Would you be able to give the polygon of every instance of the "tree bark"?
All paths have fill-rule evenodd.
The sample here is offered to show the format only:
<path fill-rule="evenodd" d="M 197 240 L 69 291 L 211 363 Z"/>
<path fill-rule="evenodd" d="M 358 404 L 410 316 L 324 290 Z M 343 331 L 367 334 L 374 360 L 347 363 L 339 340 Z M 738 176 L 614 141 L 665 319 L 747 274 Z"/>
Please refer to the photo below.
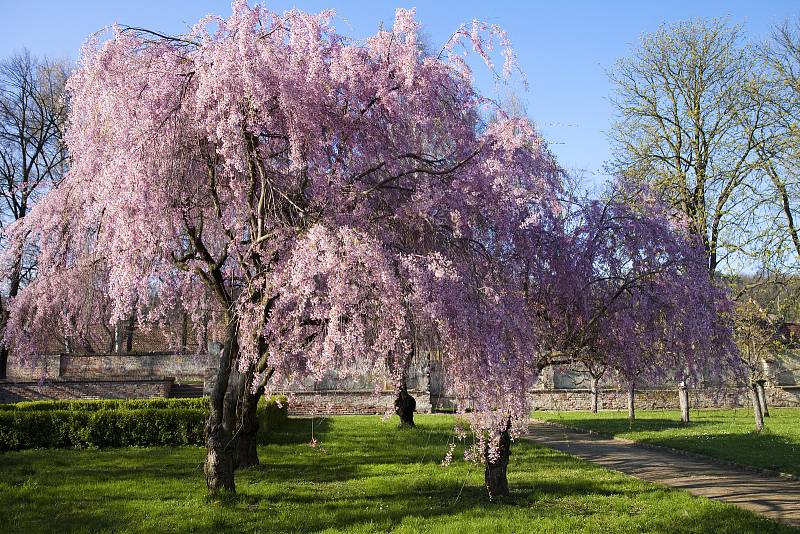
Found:
<path fill-rule="evenodd" d="M 259 351 L 262 356 L 253 368 L 247 372 L 239 386 L 240 398 L 237 407 L 237 426 L 235 434 L 236 440 L 235 466 L 238 470 L 255 466 L 260 463 L 257 450 L 258 440 L 258 434 L 260 427 L 257 410 L 259 401 L 264 394 L 264 388 L 274 373 L 274 367 L 267 369 L 268 357 L 267 345 L 263 337 L 259 339 Z M 256 376 L 260 377 L 258 381 L 254 383 Z"/>
<path fill-rule="evenodd" d="M 635 420 L 635 386 L 631 383 L 628 388 L 627 397 L 628 419 L 632 421 Z"/>
<path fill-rule="evenodd" d="M 769 411 L 764 384 L 765 384 L 765 380 L 757 380 L 756 384 L 761 411 L 763 417 L 770 417 Z"/>
<path fill-rule="evenodd" d="M 753 405 L 755 422 L 756 430 L 759 432 L 763 430 L 764 424 L 763 412 L 761 410 L 761 403 L 759 397 L 758 386 L 755 382 L 751 384 L 750 392 L 751 400 Z"/>
<path fill-rule="evenodd" d="M 596 413 L 598 412 L 598 381 L 596 377 L 591 377 L 590 380 L 591 412 Z"/>
<path fill-rule="evenodd" d="M 238 340 L 238 319 L 230 319 L 225 344 L 221 353 L 216 381 L 211 391 L 209 402 L 210 409 L 205 431 L 207 451 L 207 456 L 204 468 L 209 494 L 215 496 L 226 492 L 235 493 L 234 468 L 235 462 L 234 431 L 236 420 L 236 408 L 238 397 L 239 374 L 237 368 L 239 351 Z"/>
<path fill-rule="evenodd" d="M 688 388 L 684 380 L 679 383 L 679 402 L 681 414 L 681 419 L 682 423 L 689 423 L 690 420 L 689 405 Z"/>
<path fill-rule="evenodd" d="M 485 483 L 489 499 L 491 501 L 500 496 L 504 496 L 509 495 L 509 491 L 507 477 L 507 468 L 510 456 L 510 447 L 511 443 L 510 434 L 511 423 L 509 419 L 505 428 L 501 433 L 496 453 L 493 458 L 490 457 L 488 447 L 485 453 Z"/>
<path fill-rule="evenodd" d="M 263 394 L 263 388 L 258 388 L 254 394 L 250 386 L 251 380 L 247 380 L 241 389 L 237 417 L 235 465 L 237 469 L 243 469 L 259 465 L 259 460 L 257 450 L 257 437 L 259 429 L 259 421 L 257 415 L 257 407 L 259 400 Z M 247 374 L 252 376 L 252 372 Z"/>
<path fill-rule="evenodd" d="M 408 393 L 406 385 L 404 383 L 400 388 L 394 403 L 395 412 L 399 417 L 402 426 L 414 427 L 415 425 L 413 417 L 416 407 L 416 402 L 413 396 Z"/>

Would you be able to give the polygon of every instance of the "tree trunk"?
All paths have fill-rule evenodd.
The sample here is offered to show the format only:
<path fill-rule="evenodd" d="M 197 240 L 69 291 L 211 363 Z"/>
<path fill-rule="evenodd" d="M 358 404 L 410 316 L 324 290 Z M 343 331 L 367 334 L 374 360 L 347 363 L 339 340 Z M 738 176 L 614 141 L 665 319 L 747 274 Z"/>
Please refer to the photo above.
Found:
<path fill-rule="evenodd" d="M 209 493 L 213 496 L 226 492 L 235 493 L 234 475 L 235 457 L 233 434 L 236 422 L 236 407 L 238 399 L 238 388 L 240 377 L 237 369 L 239 350 L 237 337 L 238 333 L 237 319 L 230 319 L 225 344 L 221 353 L 216 381 L 211 391 L 209 402 L 210 409 L 205 431 L 206 436 L 207 456 L 204 468 Z"/>
<path fill-rule="evenodd" d="M 763 430 L 764 424 L 763 412 L 761 410 L 761 403 L 759 398 L 758 387 L 756 383 L 751 383 L 750 394 L 753 406 L 754 412 L 756 430 L 759 432 Z"/>
<path fill-rule="evenodd" d="M 590 382 L 591 412 L 596 413 L 598 412 L 598 381 L 595 377 L 591 377 Z"/>
<path fill-rule="evenodd" d="M 679 402 L 681 414 L 681 419 L 682 423 L 689 423 L 690 419 L 689 409 L 689 405 L 688 388 L 684 380 L 679 383 Z"/>
<path fill-rule="evenodd" d="M 246 381 L 240 391 L 240 399 L 237 416 L 235 465 L 237 469 L 243 469 L 255 466 L 259 464 L 257 449 L 257 438 L 259 427 L 259 421 L 257 415 L 257 407 L 259 400 L 263 394 L 263 388 L 259 388 L 254 394 L 251 390 L 251 379 Z M 247 374 L 252 376 L 252 372 Z"/>
<path fill-rule="evenodd" d="M 764 384 L 765 384 L 765 380 L 758 380 L 756 383 L 761 411 L 763 417 L 770 417 L 769 411 Z"/>
<path fill-rule="evenodd" d="M 257 450 L 260 423 L 258 419 L 257 409 L 259 401 L 263 395 L 265 386 L 275 372 L 274 367 L 267 370 L 268 358 L 268 348 L 265 339 L 261 335 L 258 346 L 261 356 L 256 364 L 246 373 L 240 376 L 239 393 L 239 399 L 236 416 L 237 425 L 235 433 L 235 465 L 238 470 L 255 466 L 260 463 Z M 257 376 L 259 381 L 254 382 Z"/>
<path fill-rule="evenodd" d="M 511 423 L 509 419 L 506 427 L 500 435 L 499 441 L 494 459 L 490 458 L 488 447 L 485 453 L 485 482 L 489 499 L 490 501 L 500 496 L 504 496 L 509 495 L 509 491 L 507 477 L 507 467 L 509 462 L 511 441 L 509 432 L 511 427 Z"/>
<path fill-rule="evenodd" d="M 413 419 L 416 406 L 416 402 L 413 396 L 408 393 L 406 385 L 404 383 L 400 388 L 394 403 L 395 413 L 399 416 L 402 427 L 403 426 L 415 427 L 414 419 Z"/>
<path fill-rule="evenodd" d="M 627 396 L 628 418 L 631 421 L 635 420 L 635 386 L 632 384 L 630 384 L 628 389 Z"/>

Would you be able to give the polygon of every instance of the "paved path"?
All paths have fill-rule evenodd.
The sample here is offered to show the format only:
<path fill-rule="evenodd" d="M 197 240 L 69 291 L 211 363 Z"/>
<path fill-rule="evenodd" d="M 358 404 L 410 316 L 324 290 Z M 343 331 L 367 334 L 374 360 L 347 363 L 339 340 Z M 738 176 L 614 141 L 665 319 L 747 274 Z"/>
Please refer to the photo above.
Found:
<path fill-rule="evenodd" d="M 628 441 L 606 438 L 536 421 L 531 424 L 530 433 L 526 438 L 540 445 L 568 453 L 611 469 L 649 481 L 685 490 L 695 494 L 724 501 L 791 525 L 800 526 L 800 482 L 782 479 L 778 477 L 720 465 L 662 450 L 655 450 L 635 445 Z"/>

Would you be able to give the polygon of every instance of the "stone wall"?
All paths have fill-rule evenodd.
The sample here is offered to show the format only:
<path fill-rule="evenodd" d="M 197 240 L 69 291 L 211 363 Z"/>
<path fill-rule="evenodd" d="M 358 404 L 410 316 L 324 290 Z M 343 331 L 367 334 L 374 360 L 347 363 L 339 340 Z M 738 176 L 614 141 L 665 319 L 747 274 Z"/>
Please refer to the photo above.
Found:
<path fill-rule="evenodd" d="M 41 381 L 22 381 L 0 380 L 0 403 L 8 403 L 33 400 L 84 399 L 134 399 L 164 397 L 169 397 L 174 382 L 172 378 L 151 379 L 147 378 L 108 378 L 87 380 L 79 379 L 61 379 Z"/>
<path fill-rule="evenodd" d="M 377 393 L 373 390 L 357 391 L 336 391 L 328 390 L 319 392 L 308 391 L 282 392 L 288 397 L 289 415 L 344 415 L 393 413 L 395 394 L 390 391 Z M 430 394 L 426 391 L 409 390 L 409 393 L 416 399 L 416 412 L 421 413 L 431 413 Z"/>
<path fill-rule="evenodd" d="M 33 380 L 63 378 L 95 378 L 132 377 L 138 378 L 174 377 L 179 381 L 203 381 L 209 362 L 209 354 L 195 354 L 166 353 L 118 354 L 61 354 L 42 356 L 24 364 L 14 358 L 10 359 L 8 373 L 9 378 L 17 380 Z"/>
<path fill-rule="evenodd" d="M 587 389 L 531 391 L 528 395 L 530 405 L 533 409 L 567 411 L 590 409 L 590 393 Z M 695 408 L 720 408 L 749 407 L 751 403 L 747 390 L 730 388 L 712 389 L 689 389 L 690 407 Z M 644 389 L 636 392 L 636 409 L 679 409 L 677 389 Z M 777 407 L 800 407 L 800 386 L 766 388 L 769 405 Z M 603 390 L 599 396 L 599 409 L 620 410 L 627 410 L 627 393 L 619 390 Z M 434 402 L 434 407 L 445 406 L 445 401 Z"/>
<path fill-rule="evenodd" d="M 9 380 L 0 382 L 0 403 L 30 399 L 85 398 L 141 398 L 170 396 L 173 376 L 176 383 L 203 382 L 206 396 L 217 372 L 212 366 L 217 360 L 222 345 L 211 343 L 207 354 L 146 353 L 138 354 L 59 354 L 40 357 L 27 366 L 12 358 L 9 364 Z M 295 415 L 326 414 L 382 414 L 393 410 L 394 394 L 386 384 L 376 393 L 371 377 L 355 379 L 332 373 L 321 380 L 308 380 L 291 384 L 277 384 L 273 387 L 290 397 L 290 413 Z M 455 400 L 448 397 L 445 381 L 447 374 L 438 360 L 421 356 L 409 370 L 408 383 L 410 392 L 416 399 L 418 412 L 453 410 Z M 588 410 L 590 405 L 590 394 L 580 382 L 570 375 L 568 381 L 552 372 L 545 374 L 539 388 L 528 393 L 532 409 L 560 410 Z M 704 408 L 750 406 L 748 391 L 730 388 L 690 390 L 690 403 L 693 408 Z M 644 388 L 636 393 L 636 406 L 640 409 L 678 409 L 678 398 L 676 389 Z M 800 407 L 800 386 L 786 385 L 767 389 L 770 405 Z M 615 389 L 602 390 L 599 400 L 601 409 L 626 409 L 626 392 Z"/>
<path fill-rule="evenodd" d="M 7 375 L 9 379 L 16 380 L 37 380 L 58 378 L 60 371 L 60 355 L 55 354 L 35 357 L 25 361 L 22 361 L 13 355 L 8 359 Z"/>

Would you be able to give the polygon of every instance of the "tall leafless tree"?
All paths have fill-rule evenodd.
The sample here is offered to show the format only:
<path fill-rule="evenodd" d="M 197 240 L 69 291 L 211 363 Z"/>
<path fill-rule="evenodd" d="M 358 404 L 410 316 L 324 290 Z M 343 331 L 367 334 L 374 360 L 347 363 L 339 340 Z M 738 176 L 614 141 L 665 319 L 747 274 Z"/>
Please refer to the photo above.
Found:
<path fill-rule="evenodd" d="M 765 83 L 759 89 L 759 96 L 765 105 L 770 127 L 763 134 L 764 142 L 759 144 L 759 159 L 762 182 L 755 190 L 757 198 L 755 215 L 762 221 L 758 251 L 767 269 L 783 272 L 795 272 L 800 264 L 800 232 L 798 228 L 797 211 L 800 200 L 800 114 L 800 18 L 788 20 L 774 29 L 770 39 L 758 49 L 759 58 L 767 67 L 768 76 Z"/>
<path fill-rule="evenodd" d="M 741 251 L 752 234 L 745 229 L 748 210 L 744 201 L 749 180 L 758 165 L 758 153 L 763 137 L 762 132 L 767 126 L 764 101 L 757 95 L 764 73 L 756 61 L 753 47 L 742 41 L 740 28 L 721 20 L 694 20 L 663 26 L 654 33 L 645 35 L 629 57 L 619 61 L 610 76 L 616 88 L 614 102 L 618 116 L 611 134 L 615 152 L 615 170 L 648 184 L 688 218 L 690 230 L 702 240 L 707 254 L 709 272 L 714 275 L 721 264 Z"/>

